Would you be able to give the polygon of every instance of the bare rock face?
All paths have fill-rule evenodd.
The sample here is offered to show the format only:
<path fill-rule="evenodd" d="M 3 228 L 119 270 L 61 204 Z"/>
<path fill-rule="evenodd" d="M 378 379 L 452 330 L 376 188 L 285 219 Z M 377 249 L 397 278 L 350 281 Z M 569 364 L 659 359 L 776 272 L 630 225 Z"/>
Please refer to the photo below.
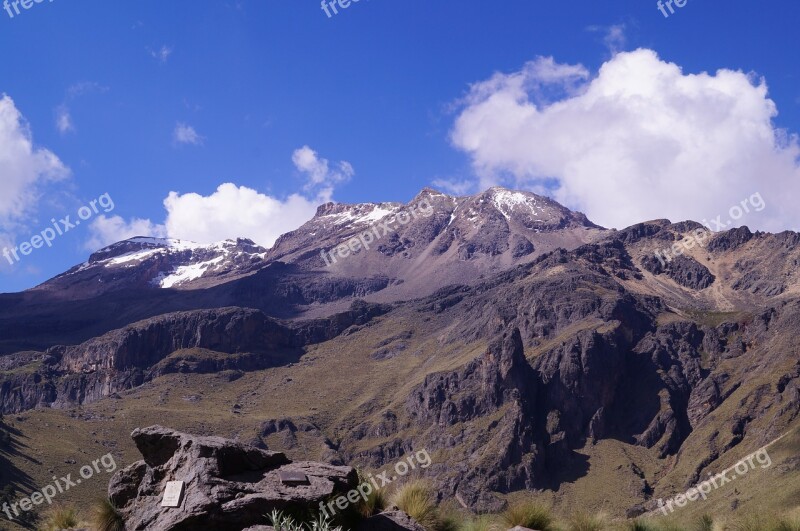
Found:
<path fill-rule="evenodd" d="M 647 270 L 656 275 L 665 274 L 671 278 L 680 285 L 690 289 L 701 290 L 706 288 L 713 284 L 716 278 L 706 267 L 690 257 L 682 255 L 671 258 L 669 262 L 664 262 L 653 256 L 647 255 L 642 260 L 642 266 Z"/>
<path fill-rule="evenodd" d="M 355 487 L 358 481 L 354 468 L 313 462 L 292 462 L 282 453 L 268 451 L 222 438 L 193 436 L 158 426 L 134 430 L 132 437 L 144 459 L 118 472 L 109 483 L 109 498 L 122 512 L 128 530 L 151 530 L 168 531 L 208 529 L 237 531 L 251 526 L 266 525 L 266 516 L 273 510 L 306 510 L 336 494 L 343 494 Z M 164 490 L 168 481 L 183 481 L 186 488 L 179 508 L 160 507 Z M 302 473 L 307 478 L 306 482 L 283 484 L 280 478 L 280 472 Z"/>

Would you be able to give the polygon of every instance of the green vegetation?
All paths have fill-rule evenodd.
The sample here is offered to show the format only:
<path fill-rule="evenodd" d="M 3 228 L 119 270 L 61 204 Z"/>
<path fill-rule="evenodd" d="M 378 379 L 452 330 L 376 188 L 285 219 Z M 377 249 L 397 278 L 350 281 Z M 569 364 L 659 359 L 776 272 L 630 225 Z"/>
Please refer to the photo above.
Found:
<path fill-rule="evenodd" d="M 555 529 L 553 525 L 554 520 L 551 510 L 543 505 L 529 501 L 524 501 L 510 505 L 502 515 L 502 519 L 505 525 L 509 528 L 519 526 L 540 531 L 550 531 Z"/>
<path fill-rule="evenodd" d="M 357 511 L 361 517 L 367 518 L 383 511 L 388 506 L 389 502 L 386 491 L 382 489 L 373 489 L 367 496 L 367 500 L 360 499 L 356 507 Z"/>
<path fill-rule="evenodd" d="M 272 526 L 278 531 L 342 531 L 342 527 L 334 527 L 329 520 L 321 516 L 311 522 L 301 522 L 286 514 L 281 511 L 273 510 L 268 518 Z"/>
<path fill-rule="evenodd" d="M 399 508 L 410 516 L 428 530 L 436 529 L 439 522 L 436 505 L 432 491 L 427 483 L 418 480 L 406 483 L 398 488 L 393 494 L 391 498 L 391 503 Z"/>
<path fill-rule="evenodd" d="M 734 322 L 748 316 L 742 312 L 731 312 L 705 311 L 690 309 L 685 309 L 684 311 L 686 315 L 697 323 L 711 327 L 716 327 L 725 322 Z"/>

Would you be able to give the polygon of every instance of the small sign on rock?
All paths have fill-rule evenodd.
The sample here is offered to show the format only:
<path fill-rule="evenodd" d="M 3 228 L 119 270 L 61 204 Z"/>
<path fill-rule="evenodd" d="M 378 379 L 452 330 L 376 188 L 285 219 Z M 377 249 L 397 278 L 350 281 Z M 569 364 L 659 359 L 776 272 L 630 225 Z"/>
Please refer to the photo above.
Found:
<path fill-rule="evenodd" d="M 279 471 L 279 475 L 280 479 L 283 484 L 305 484 L 309 483 L 307 475 L 301 472 L 295 471 Z"/>
<path fill-rule="evenodd" d="M 169 481 L 166 486 L 164 492 L 161 505 L 163 507 L 171 507 L 173 508 L 180 507 L 185 489 L 185 483 L 182 481 Z"/>

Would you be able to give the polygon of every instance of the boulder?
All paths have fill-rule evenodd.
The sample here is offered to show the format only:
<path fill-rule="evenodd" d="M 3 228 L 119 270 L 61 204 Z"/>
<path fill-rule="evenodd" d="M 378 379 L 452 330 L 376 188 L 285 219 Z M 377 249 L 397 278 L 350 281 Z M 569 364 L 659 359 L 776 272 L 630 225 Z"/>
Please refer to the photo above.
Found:
<path fill-rule="evenodd" d="M 272 510 L 306 511 L 335 495 L 343 494 L 357 486 L 358 478 L 354 468 L 313 462 L 292 462 L 282 453 L 263 450 L 253 446 L 217 437 L 194 436 L 158 426 L 134 430 L 132 438 L 144 458 L 115 474 L 109 485 L 109 498 L 124 516 L 127 530 L 150 530 L 169 531 L 207 529 L 238 531 L 249 527 L 269 524 L 267 516 Z M 186 485 L 178 507 L 161 507 L 161 501 L 168 481 L 182 481 Z M 280 478 L 283 473 L 304 474 L 306 481 L 286 483 Z"/>

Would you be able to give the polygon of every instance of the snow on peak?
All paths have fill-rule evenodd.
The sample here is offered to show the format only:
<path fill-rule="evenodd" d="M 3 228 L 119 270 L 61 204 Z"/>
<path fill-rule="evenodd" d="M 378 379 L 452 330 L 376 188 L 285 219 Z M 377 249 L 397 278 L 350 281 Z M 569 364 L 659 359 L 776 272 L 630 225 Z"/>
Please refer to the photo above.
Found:
<path fill-rule="evenodd" d="M 206 246 L 192 241 L 166 238 L 142 237 L 135 237 L 127 240 L 127 242 L 136 243 L 153 246 L 164 247 L 179 250 L 191 250 L 204 247 Z"/>
<path fill-rule="evenodd" d="M 363 204 L 347 205 L 323 216 L 327 221 L 331 221 L 334 225 L 355 224 L 372 224 L 398 211 L 399 205 L 388 203 L 373 204 L 369 203 Z"/>
<path fill-rule="evenodd" d="M 532 194 L 526 194 L 522 192 L 513 191 L 502 188 L 492 188 L 491 193 L 492 201 L 496 208 L 509 220 L 511 213 L 519 208 L 525 208 L 530 215 L 537 216 L 540 212 L 540 207 L 539 202 L 536 196 Z"/>
<path fill-rule="evenodd" d="M 151 281 L 152 284 L 162 288 L 170 288 L 177 287 L 184 283 L 201 278 L 212 266 L 216 266 L 226 258 L 223 256 L 219 256 L 214 259 L 199 263 L 175 267 L 170 273 L 161 273 Z"/>

